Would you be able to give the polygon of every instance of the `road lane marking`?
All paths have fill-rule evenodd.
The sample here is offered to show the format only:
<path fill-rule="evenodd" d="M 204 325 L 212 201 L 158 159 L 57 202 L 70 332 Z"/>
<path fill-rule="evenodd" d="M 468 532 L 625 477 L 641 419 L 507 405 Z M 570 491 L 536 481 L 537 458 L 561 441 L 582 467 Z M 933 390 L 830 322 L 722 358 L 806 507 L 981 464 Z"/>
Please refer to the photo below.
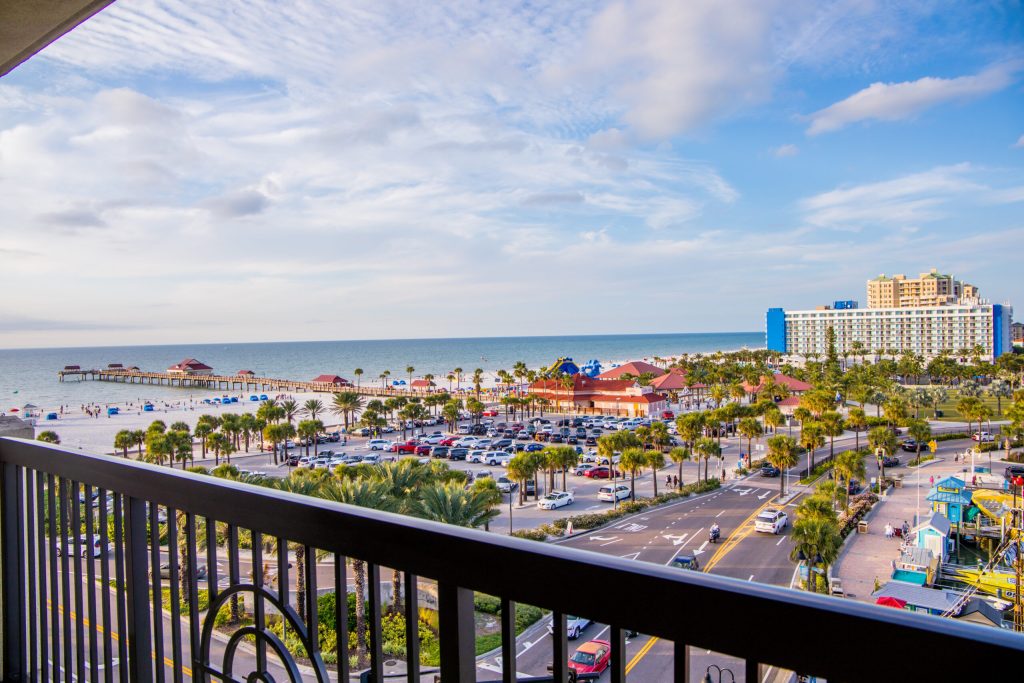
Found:
<path fill-rule="evenodd" d="M 634 657 L 630 660 L 625 669 L 625 673 L 628 675 L 637 664 L 650 650 L 659 639 L 656 637 L 651 637 L 648 641 Z"/>
<path fill-rule="evenodd" d="M 782 542 L 787 538 L 784 536 L 782 536 L 776 544 L 776 546 L 778 546 L 782 544 Z"/>
<path fill-rule="evenodd" d="M 725 510 L 721 510 L 715 517 L 716 519 L 719 517 L 723 514 L 724 514 Z"/>
<path fill-rule="evenodd" d="M 600 544 L 602 548 L 603 547 L 617 542 L 622 539 L 615 538 L 604 543 Z"/>
<path fill-rule="evenodd" d="M 748 579 L 748 582 L 752 581 L 754 577 L 754 573 L 753 575 L 752 573 Z"/>
<path fill-rule="evenodd" d="M 619 556 L 625 559 L 628 559 L 635 560 L 639 557 L 640 551 L 636 551 L 638 552 Z"/>

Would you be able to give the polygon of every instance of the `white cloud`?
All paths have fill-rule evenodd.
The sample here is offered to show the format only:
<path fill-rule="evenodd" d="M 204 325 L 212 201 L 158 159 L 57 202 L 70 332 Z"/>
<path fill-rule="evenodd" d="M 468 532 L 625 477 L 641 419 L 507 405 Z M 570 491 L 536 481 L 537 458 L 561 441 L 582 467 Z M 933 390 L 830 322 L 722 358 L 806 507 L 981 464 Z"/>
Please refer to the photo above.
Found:
<path fill-rule="evenodd" d="M 852 123 L 868 120 L 895 121 L 911 118 L 931 107 L 948 101 L 978 98 L 1003 89 L 1010 85 L 1020 67 L 1020 63 L 1006 63 L 993 66 L 975 75 L 948 79 L 927 77 L 912 81 L 896 83 L 875 83 L 843 100 L 810 115 L 811 124 L 806 132 L 811 135 L 838 130 Z"/>
<path fill-rule="evenodd" d="M 784 144 L 771 150 L 773 156 L 780 158 L 795 156 L 799 153 L 799 148 L 793 144 Z"/>
<path fill-rule="evenodd" d="M 968 178 L 971 168 L 967 163 L 953 166 L 942 167 L 885 181 L 840 187 L 802 200 L 799 205 L 808 224 L 818 227 L 845 228 L 857 228 L 867 225 L 890 225 L 901 226 L 932 221 L 943 216 L 940 207 L 955 197 L 973 191 L 987 189 Z"/>
<path fill-rule="evenodd" d="M 1013 146 L 1017 148 L 1024 148 L 1024 135 L 1021 135 L 1021 136 Z"/>

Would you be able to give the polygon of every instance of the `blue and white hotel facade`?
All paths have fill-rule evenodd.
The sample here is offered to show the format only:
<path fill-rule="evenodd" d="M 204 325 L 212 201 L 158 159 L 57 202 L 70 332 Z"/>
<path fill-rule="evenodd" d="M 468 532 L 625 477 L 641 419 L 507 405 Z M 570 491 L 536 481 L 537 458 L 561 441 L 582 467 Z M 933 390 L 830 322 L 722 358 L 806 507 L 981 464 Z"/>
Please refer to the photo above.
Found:
<path fill-rule="evenodd" d="M 866 354 L 911 351 L 928 359 L 945 352 L 955 354 L 963 349 L 982 348 L 982 359 L 991 360 L 1012 351 L 1011 327 L 1013 308 L 1008 305 L 980 303 L 909 308 L 857 308 L 854 302 L 843 302 L 846 306 L 823 307 L 818 309 L 789 311 L 779 308 L 770 308 L 766 315 L 766 340 L 768 349 L 789 355 L 806 357 L 812 354 L 823 356 L 826 351 L 826 330 L 831 327 L 835 333 L 837 353 L 854 353 L 854 342 L 859 342 Z"/>

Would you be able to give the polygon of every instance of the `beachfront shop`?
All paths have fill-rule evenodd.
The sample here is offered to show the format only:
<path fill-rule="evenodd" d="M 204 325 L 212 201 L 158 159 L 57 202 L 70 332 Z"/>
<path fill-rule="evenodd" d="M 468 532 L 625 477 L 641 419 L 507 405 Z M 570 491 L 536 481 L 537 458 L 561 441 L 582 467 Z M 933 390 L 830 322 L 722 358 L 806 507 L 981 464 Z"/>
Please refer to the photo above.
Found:
<path fill-rule="evenodd" d="M 926 498 L 930 504 L 932 511 L 939 513 L 952 525 L 958 525 L 966 520 L 967 511 L 971 505 L 972 493 L 967 489 L 964 480 L 952 476 L 941 480 L 932 488 Z"/>

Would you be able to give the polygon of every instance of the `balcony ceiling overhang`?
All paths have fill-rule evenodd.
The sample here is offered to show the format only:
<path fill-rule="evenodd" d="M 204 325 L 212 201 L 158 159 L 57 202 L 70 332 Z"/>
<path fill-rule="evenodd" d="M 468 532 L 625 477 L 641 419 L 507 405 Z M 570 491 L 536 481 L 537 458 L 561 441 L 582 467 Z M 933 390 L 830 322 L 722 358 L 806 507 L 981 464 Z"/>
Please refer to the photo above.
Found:
<path fill-rule="evenodd" d="M 109 5 L 114 0 L 3 0 L 0 4 L 0 77 L 5 75 L 51 43 Z"/>

